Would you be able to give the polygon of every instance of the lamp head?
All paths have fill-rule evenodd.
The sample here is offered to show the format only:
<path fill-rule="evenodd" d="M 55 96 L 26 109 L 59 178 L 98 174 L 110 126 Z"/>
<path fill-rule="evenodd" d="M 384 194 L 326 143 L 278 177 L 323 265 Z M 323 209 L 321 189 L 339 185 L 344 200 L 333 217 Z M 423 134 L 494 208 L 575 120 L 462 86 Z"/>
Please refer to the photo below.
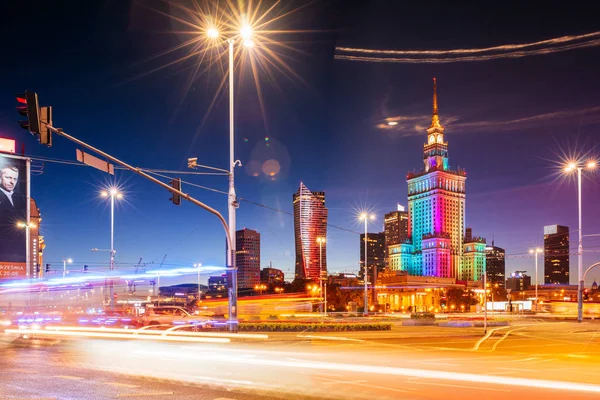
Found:
<path fill-rule="evenodd" d="M 214 39 L 218 38 L 220 34 L 218 30 L 216 28 L 212 27 L 207 30 L 206 34 L 210 39 Z"/>
<path fill-rule="evenodd" d="M 252 28 L 250 25 L 246 24 L 242 26 L 242 27 L 240 30 L 240 34 L 243 39 L 248 40 L 252 38 L 253 32 Z"/>

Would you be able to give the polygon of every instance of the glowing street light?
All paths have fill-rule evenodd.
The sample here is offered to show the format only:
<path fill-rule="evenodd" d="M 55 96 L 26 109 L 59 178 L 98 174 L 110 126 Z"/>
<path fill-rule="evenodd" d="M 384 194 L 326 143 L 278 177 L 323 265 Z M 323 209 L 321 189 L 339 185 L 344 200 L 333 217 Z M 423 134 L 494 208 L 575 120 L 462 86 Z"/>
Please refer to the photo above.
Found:
<path fill-rule="evenodd" d="M 361 212 L 359 216 L 359 220 L 364 222 L 364 316 L 368 315 L 368 278 L 367 255 L 367 246 L 368 242 L 367 237 L 368 236 L 367 229 L 369 220 L 375 220 L 375 215 L 371 213 L 365 212 Z"/>
<path fill-rule="evenodd" d="M 220 35 L 219 31 L 215 28 L 209 28 L 206 33 L 209 38 L 214 39 L 218 38 Z"/>
<path fill-rule="evenodd" d="M 242 26 L 240 30 L 240 34 L 243 39 L 247 40 L 251 39 L 253 35 L 253 31 L 252 27 L 248 24 L 246 24 Z"/>
<path fill-rule="evenodd" d="M 531 254 L 535 254 L 535 295 L 536 307 L 536 311 L 538 311 L 538 302 L 539 304 L 538 295 L 538 254 L 543 252 L 544 251 L 540 248 L 536 248 L 534 249 L 530 249 L 529 252 Z"/>
<path fill-rule="evenodd" d="M 66 276 L 67 271 L 66 267 L 66 263 L 70 264 L 74 261 L 70 258 L 67 258 L 62 260 L 63 262 L 63 280 Z"/>
<path fill-rule="evenodd" d="M 115 187 L 111 187 L 101 192 L 101 196 L 104 198 L 110 197 L 111 207 L 111 219 L 110 254 L 110 260 L 109 269 L 114 271 L 114 258 L 115 254 L 114 245 L 114 206 L 115 198 L 119 199 L 123 199 L 123 194 Z M 110 303 L 112 309 L 114 306 L 114 285 L 111 279 L 110 286 Z"/>
<path fill-rule="evenodd" d="M 582 266 L 583 261 L 582 228 L 582 201 L 581 188 L 582 172 L 583 168 L 591 170 L 595 169 L 597 165 L 596 160 L 590 160 L 585 164 L 578 162 L 571 161 L 563 168 L 566 173 L 577 171 L 577 182 L 578 204 L 578 283 L 578 322 L 582 323 L 583 315 L 583 293 L 584 286 Z"/>
<path fill-rule="evenodd" d="M 200 273 L 200 269 L 202 266 L 202 264 L 201 263 L 197 263 L 193 265 L 197 270 L 197 275 L 198 293 L 198 299 L 202 298 L 201 297 L 201 292 Z"/>

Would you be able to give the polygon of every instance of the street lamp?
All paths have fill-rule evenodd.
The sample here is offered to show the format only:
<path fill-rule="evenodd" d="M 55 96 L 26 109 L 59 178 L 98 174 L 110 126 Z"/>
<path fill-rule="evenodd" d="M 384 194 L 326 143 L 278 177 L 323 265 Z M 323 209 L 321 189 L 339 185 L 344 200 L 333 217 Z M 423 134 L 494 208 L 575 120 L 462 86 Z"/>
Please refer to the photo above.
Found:
<path fill-rule="evenodd" d="M 29 247 L 30 239 L 30 229 L 38 227 L 35 223 L 29 222 L 20 221 L 17 223 L 17 227 L 22 229 L 26 229 L 26 242 Z M 37 271 L 37 269 L 32 269 L 31 265 L 33 261 L 33 265 L 37 265 L 37 260 L 29 260 L 29 265 L 27 265 L 26 275 L 34 274 L 35 273 L 37 278 L 40 278 L 41 274 L 41 272 L 39 273 L 33 271 Z"/>
<path fill-rule="evenodd" d="M 200 269 L 202 265 L 201 263 L 193 264 L 194 268 L 197 268 L 197 275 L 198 293 L 198 298 L 200 301 L 201 296 L 201 292 L 200 273 Z"/>
<path fill-rule="evenodd" d="M 228 224 L 230 240 L 230 247 L 227 253 L 227 258 L 231 279 L 228 279 L 229 315 L 232 321 L 237 318 L 237 270 L 235 257 L 236 247 L 236 211 L 238 204 L 235 191 L 234 176 L 234 169 L 237 164 L 241 166 L 241 162 L 235 160 L 234 155 L 234 48 L 234 44 L 238 39 L 242 39 L 245 47 L 249 48 L 254 46 L 254 42 L 252 41 L 253 31 L 252 27 L 246 23 L 240 29 L 239 34 L 225 40 L 228 44 L 229 56 L 228 60 L 229 66 L 229 139 L 230 144 L 228 206 Z M 217 40 L 220 36 L 220 31 L 215 27 L 209 27 L 206 32 L 208 39 Z"/>
<path fill-rule="evenodd" d="M 123 199 L 123 195 L 116 187 L 112 187 L 108 189 L 101 192 L 102 197 L 106 198 L 110 197 L 111 209 L 111 223 L 110 246 L 110 261 L 109 268 L 111 271 L 114 270 L 114 257 L 115 253 L 114 246 L 114 208 L 115 198 L 119 199 Z M 114 306 L 114 284 L 112 280 L 110 282 L 110 305 L 112 309 Z"/>
<path fill-rule="evenodd" d="M 327 240 L 323 237 L 317 237 L 316 240 L 319 246 L 319 265 L 320 277 L 319 275 L 320 289 L 321 293 L 323 293 L 323 280 L 322 259 L 322 246 L 326 241 Z M 321 314 L 323 311 L 323 302 L 321 302 L 320 307 Z"/>
<path fill-rule="evenodd" d="M 368 220 L 375 220 L 375 214 L 370 214 L 366 212 L 362 212 L 359 216 L 359 220 L 364 221 L 364 316 L 368 315 L 368 278 L 367 255 L 367 243 L 368 245 L 367 234 Z"/>
<path fill-rule="evenodd" d="M 582 293 L 584 286 L 582 266 L 583 260 L 582 229 L 582 201 L 581 188 L 582 172 L 583 168 L 591 170 L 595 169 L 597 165 L 596 160 L 591 160 L 584 164 L 580 162 L 570 162 L 563 168 L 566 173 L 577 171 L 577 182 L 578 204 L 578 322 L 582 322 L 583 316 L 583 293 Z"/>
<path fill-rule="evenodd" d="M 66 267 L 66 263 L 70 264 L 74 261 L 70 258 L 67 258 L 62 260 L 63 262 L 63 280 L 66 276 L 67 271 Z"/>
<path fill-rule="evenodd" d="M 540 248 L 536 248 L 534 249 L 530 249 L 528 253 L 535 254 L 535 297 L 536 305 L 535 310 L 538 311 L 538 305 L 539 301 L 538 296 L 538 254 L 542 253 L 544 251 Z"/>

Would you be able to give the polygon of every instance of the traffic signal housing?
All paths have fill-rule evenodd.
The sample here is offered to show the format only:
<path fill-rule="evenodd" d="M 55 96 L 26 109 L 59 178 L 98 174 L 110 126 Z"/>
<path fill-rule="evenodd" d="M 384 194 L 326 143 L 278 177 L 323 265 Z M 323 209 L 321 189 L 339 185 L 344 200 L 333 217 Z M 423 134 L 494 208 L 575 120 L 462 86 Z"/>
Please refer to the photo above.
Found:
<path fill-rule="evenodd" d="M 47 263 L 45 267 L 45 273 L 49 273 L 50 272 L 50 268 L 51 264 Z"/>
<path fill-rule="evenodd" d="M 39 136 L 39 140 L 40 144 L 50 147 L 52 146 L 52 131 L 46 125 L 52 125 L 52 107 L 50 106 L 40 107 L 40 117 Z"/>
<path fill-rule="evenodd" d="M 172 180 L 171 180 L 169 184 L 171 187 L 178 191 L 181 191 L 181 178 L 176 178 Z M 172 193 L 172 197 L 170 199 L 174 205 L 180 205 L 181 203 L 181 198 L 180 194 Z"/>
<path fill-rule="evenodd" d="M 38 99 L 37 93 L 28 91 L 23 94 L 17 95 L 16 98 L 18 103 L 17 110 L 21 116 L 27 117 L 27 121 L 19 121 L 19 125 L 24 129 L 29 130 L 33 134 L 40 134 L 40 121 Z"/>
<path fill-rule="evenodd" d="M 586 300 L 586 302 L 589 298 L 589 288 L 588 290 L 587 288 L 583 290 L 583 300 Z"/>

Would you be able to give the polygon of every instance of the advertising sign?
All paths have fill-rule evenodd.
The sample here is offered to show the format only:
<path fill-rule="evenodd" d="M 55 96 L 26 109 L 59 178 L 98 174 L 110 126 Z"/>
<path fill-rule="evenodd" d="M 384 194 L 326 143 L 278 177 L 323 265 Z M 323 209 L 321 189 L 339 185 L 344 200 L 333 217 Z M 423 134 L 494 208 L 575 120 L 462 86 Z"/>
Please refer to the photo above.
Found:
<path fill-rule="evenodd" d="M 28 275 L 27 267 L 29 259 L 28 246 L 29 196 L 29 159 L 22 157 L 0 153 L 0 279 L 24 277 Z"/>

